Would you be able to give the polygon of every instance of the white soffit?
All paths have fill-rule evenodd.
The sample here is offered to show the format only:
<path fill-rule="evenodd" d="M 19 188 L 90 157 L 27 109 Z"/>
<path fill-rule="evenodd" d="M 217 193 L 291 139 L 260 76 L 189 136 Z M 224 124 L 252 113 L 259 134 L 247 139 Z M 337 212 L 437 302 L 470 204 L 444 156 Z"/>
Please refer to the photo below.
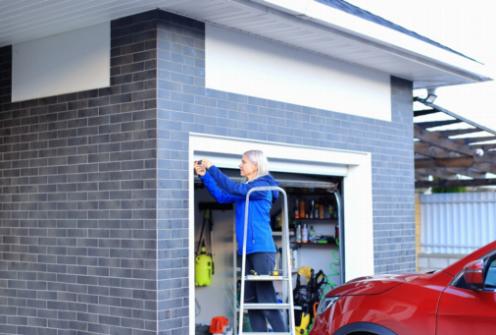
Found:
<path fill-rule="evenodd" d="M 84 0 L 55 0 L 43 1 L 21 0 L 0 1 L 0 46 L 18 43 L 88 26 L 130 15 L 158 8 L 202 21 L 255 34 L 332 57 L 372 68 L 414 82 L 415 88 L 433 87 L 489 80 L 482 65 L 465 58 L 412 37 L 311 0 Z"/>

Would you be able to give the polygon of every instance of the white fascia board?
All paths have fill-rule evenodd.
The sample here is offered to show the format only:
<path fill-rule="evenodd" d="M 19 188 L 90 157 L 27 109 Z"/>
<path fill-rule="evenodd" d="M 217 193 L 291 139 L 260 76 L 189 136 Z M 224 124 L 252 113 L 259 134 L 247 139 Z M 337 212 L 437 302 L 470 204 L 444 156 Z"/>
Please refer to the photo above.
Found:
<path fill-rule="evenodd" d="M 427 66 L 450 73 L 453 73 L 470 81 L 483 81 L 492 79 L 484 65 L 467 58 L 392 29 L 331 7 L 313 0 L 250 0 L 287 13 L 302 19 L 335 29 L 368 41 L 377 47 L 396 55 Z"/>

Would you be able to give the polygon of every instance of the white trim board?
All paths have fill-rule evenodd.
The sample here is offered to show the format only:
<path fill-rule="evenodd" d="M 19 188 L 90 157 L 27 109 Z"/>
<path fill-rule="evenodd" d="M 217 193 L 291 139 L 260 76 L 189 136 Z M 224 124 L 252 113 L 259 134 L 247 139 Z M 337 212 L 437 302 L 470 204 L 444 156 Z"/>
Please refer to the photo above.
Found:
<path fill-rule="evenodd" d="M 201 158 L 215 158 L 213 162 L 222 167 L 236 168 L 240 158 L 243 152 L 250 149 L 262 149 L 270 161 L 286 162 L 277 166 L 282 173 L 285 165 L 288 172 L 343 176 L 344 218 L 346 232 L 345 237 L 345 280 L 374 273 L 372 195 L 372 177 L 371 154 L 364 152 L 355 152 L 336 149 L 325 149 L 321 148 L 255 141 L 194 133 L 190 133 L 189 140 L 189 164 L 193 167 L 193 160 Z M 189 325 L 190 334 L 194 334 L 195 324 L 194 243 L 194 174 L 191 168 L 189 176 L 189 230 L 188 234 L 189 244 Z M 320 168 L 310 172 L 303 168 L 311 165 Z"/>

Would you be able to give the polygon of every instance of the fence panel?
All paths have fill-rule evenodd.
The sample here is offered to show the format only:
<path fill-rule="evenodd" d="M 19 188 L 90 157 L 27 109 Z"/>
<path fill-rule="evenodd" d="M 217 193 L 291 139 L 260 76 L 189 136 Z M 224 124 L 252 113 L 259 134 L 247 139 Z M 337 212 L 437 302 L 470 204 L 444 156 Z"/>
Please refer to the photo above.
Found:
<path fill-rule="evenodd" d="M 453 193 L 420 195 L 421 225 L 421 253 L 456 254 L 465 254 L 496 239 L 496 192 L 483 192 L 479 193 Z"/>

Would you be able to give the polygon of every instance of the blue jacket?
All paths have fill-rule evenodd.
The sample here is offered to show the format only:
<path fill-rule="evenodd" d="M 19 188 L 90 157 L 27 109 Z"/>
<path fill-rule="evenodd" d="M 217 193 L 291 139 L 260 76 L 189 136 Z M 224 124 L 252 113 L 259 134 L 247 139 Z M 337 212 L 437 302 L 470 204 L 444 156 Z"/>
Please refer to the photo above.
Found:
<path fill-rule="evenodd" d="M 212 196 L 220 203 L 235 203 L 236 229 L 236 237 L 238 248 L 238 254 L 242 255 L 243 236 L 244 230 L 243 230 L 245 210 L 246 194 L 252 188 L 258 186 L 276 186 L 278 185 L 272 176 L 268 175 L 257 178 L 246 183 L 238 183 L 231 180 L 225 175 L 224 175 L 216 166 L 211 166 L 201 179 Z M 247 254 L 259 252 L 276 252 L 270 224 L 270 213 L 273 201 L 277 199 L 278 195 L 277 191 L 261 191 L 251 193 L 250 197 L 248 218 L 247 243 L 246 250 Z"/>

